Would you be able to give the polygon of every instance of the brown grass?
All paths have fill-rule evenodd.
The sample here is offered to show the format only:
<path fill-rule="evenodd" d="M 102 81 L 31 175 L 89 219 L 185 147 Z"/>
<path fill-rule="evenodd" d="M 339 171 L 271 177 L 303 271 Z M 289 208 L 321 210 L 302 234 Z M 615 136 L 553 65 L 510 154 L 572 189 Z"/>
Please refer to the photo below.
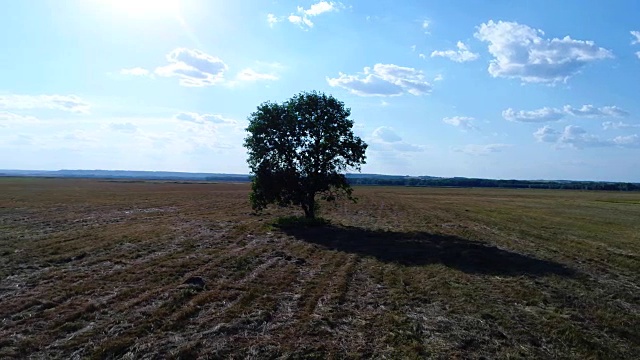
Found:
<path fill-rule="evenodd" d="M 298 210 L 273 209 L 259 216 L 250 212 L 247 184 L 186 184 L 54 179 L 4 179 L 0 180 L 0 358 L 258 358 L 576 358 L 640 359 L 640 193 L 477 189 L 434 189 L 371 187 L 356 188 L 359 204 L 341 203 L 324 206 L 322 214 L 332 224 L 318 227 L 273 226 L 277 218 Z M 193 275 L 206 279 L 205 288 L 182 284 Z"/>

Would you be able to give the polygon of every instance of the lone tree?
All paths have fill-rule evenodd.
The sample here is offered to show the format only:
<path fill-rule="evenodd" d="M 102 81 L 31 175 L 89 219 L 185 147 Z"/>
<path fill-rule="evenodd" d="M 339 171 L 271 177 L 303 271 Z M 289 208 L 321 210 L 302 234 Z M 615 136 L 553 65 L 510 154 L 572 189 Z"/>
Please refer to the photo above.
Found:
<path fill-rule="evenodd" d="M 306 218 L 315 218 L 317 206 L 316 196 L 330 202 L 342 195 L 353 201 L 352 190 L 343 173 L 349 169 L 359 171 L 366 158 L 365 152 L 368 145 L 352 133 L 353 121 L 349 119 L 350 109 L 332 96 L 313 91 L 300 93 L 281 104 L 269 102 L 262 103 L 249 117 L 248 136 L 245 140 L 244 146 L 248 149 L 248 162 L 253 175 L 250 199 L 254 210 L 260 210 L 273 203 L 283 206 L 293 205 L 302 207 Z"/>

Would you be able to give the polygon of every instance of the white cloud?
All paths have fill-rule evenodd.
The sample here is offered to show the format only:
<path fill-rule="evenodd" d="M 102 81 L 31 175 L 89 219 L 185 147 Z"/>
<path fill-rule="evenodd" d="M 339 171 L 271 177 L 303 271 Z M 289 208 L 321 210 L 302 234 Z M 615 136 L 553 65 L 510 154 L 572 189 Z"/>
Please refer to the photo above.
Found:
<path fill-rule="evenodd" d="M 168 77 L 179 77 L 181 86 L 197 87 L 213 85 L 224 81 L 224 73 L 228 70 L 228 66 L 220 59 L 214 56 L 209 55 L 199 50 L 194 50 L 183 48 L 177 48 L 168 54 L 166 57 L 169 63 L 168 65 L 156 68 L 155 73 L 158 75 Z"/>
<path fill-rule="evenodd" d="M 114 146 L 120 149 L 127 148 L 135 149 L 137 153 L 177 156 L 183 154 L 194 154 L 200 151 L 207 151 L 225 149 L 241 149 L 240 145 L 245 134 L 244 130 L 236 120 L 230 119 L 221 115 L 190 112 L 181 112 L 170 117 L 150 118 L 121 118 L 103 119 L 105 126 L 109 131 L 100 131 L 99 136 L 112 140 L 102 142 L 107 146 Z"/>
<path fill-rule="evenodd" d="M 294 24 L 298 25 L 303 28 L 306 26 L 310 28 L 314 26 L 313 22 L 306 17 L 291 14 L 288 18 L 289 21 Z"/>
<path fill-rule="evenodd" d="M 226 118 L 221 115 L 215 114 L 202 114 L 191 112 L 182 112 L 175 115 L 174 118 L 178 120 L 193 122 L 203 124 L 209 124 L 232 125 L 236 125 L 238 122 L 235 120 Z"/>
<path fill-rule="evenodd" d="M 389 143 L 398 142 L 402 141 L 401 137 L 395 133 L 393 129 L 389 127 L 384 126 L 378 128 L 374 130 L 373 134 L 373 137 Z"/>
<path fill-rule="evenodd" d="M 59 110 L 76 113 L 88 113 L 89 107 L 90 105 L 77 96 L 73 95 L 0 95 L 0 109 L 50 109 Z"/>
<path fill-rule="evenodd" d="M 562 134 L 558 140 L 559 144 L 565 144 L 575 148 L 592 147 L 604 147 L 613 145 L 612 141 L 603 140 L 596 136 L 588 134 L 584 129 L 578 126 L 572 125 L 567 125 Z"/>
<path fill-rule="evenodd" d="M 139 67 L 133 67 L 135 68 L 123 69 L 120 70 L 120 74 L 124 75 L 137 76 L 149 76 L 150 72 L 146 69 Z"/>
<path fill-rule="evenodd" d="M 604 130 L 617 129 L 639 128 L 640 128 L 640 124 L 635 124 L 620 122 L 614 123 L 616 122 L 612 122 L 608 121 L 610 122 L 603 122 L 602 125 Z"/>
<path fill-rule="evenodd" d="M 392 148 L 397 151 L 400 152 L 421 152 L 425 150 L 426 148 L 425 146 L 407 143 L 408 142 L 398 142 L 392 144 Z"/>
<path fill-rule="evenodd" d="M 218 114 L 214 114 L 190 112 L 181 112 L 174 115 L 168 122 L 164 132 L 157 133 L 163 137 L 175 137 L 172 140 L 183 142 L 192 150 L 196 148 L 227 148 L 236 147 L 241 148 L 242 139 L 245 134 L 244 128 L 246 124 L 240 122 L 223 116 Z M 178 136 L 173 136 L 174 132 Z"/>
<path fill-rule="evenodd" d="M 237 74 L 237 79 L 243 81 L 247 81 L 268 80 L 278 80 L 278 76 L 268 73 L 260 73 L 250 68 L 248 68 L 243 70 Z"/>
<path fill-rule="evenodd" d="M 636 134 L 632 135 L 626 136 L 619 136 L 613 139 L 613 142 L 617 145 L 627 147 L 640 147 L 640 137 Z"/>
<path fill-rule="evenodd" d="M 430 34 L 429 30 L 428 29 L 430 25 L 430 21 L 428 20 L 424 20 L 422 23 L 422 29 L 424 30 L 425 34 Z"/>
<path fill-rule="evenodd" d="M 521 111 L 516 111 L 511 108 L 506 109 L 502 113 L 503 118 L 510 121 L 529 122 L 539 122 L 556 121 L 561 119 L 566 115 L 562 110 L 546 107 L 540 109 L 529 111 L 519 110 Z"/>
<path fill-rule="evenodd" d="M 543 127 L 538 129 L 533 135 L 539 142 L 553 142 L 557 141 L 560 136 L 560 133 L 549 126 L 547 125 Z"/>
<path fill-rule="evenodd" d="M 181 86 L 196 87 L 209 86 L 217 84 L 225 84 L 229 86 L 235 85 L 240 81 L 275 80 L 280 78 L 274 73 L 281 70 L 285 67 L 278 63 L 271 63 L 256 61 L 254 68 L 246 68 L 238 73 L 234 80 L 227 81 L 225 77 L 228 67 L 221 59 L 207 54 L 199 50 L 194 50 L 183 48 L 177 48 L 167 55 L 168 65 L 156 68 L 155 74 L 166 77 L 179 77 L 179 82 Z M 129 75 L 155 77 L 147 69 L 137 67 L 129 69 L 122 69 L 119 73 Z"/>
<path fill-rule="evenodd" d="M 309 9 L 305 10 L 303 10 L 304 14 L 310 16 L 315 16 L 319 15 L 323 13 L 337 10 L 336 8 L 336 4 L 333 2 L 322 1 L 312 5 Z"/>
<path fill-rule="evenodd" d="M 639 44 L 640 44 L 640 31 L 630 31 L 631 35 L 635 38 L 631 43 L 632 45 Z M 634 54 L 640 59 L 640 51 L 639 51 Z"/>
<path fill-rule="evenodd" d="M 377 151 L 390 152 L 388 151 L 397 152 L 418 152 L 426 150 L 424 146 L 407 143 L 395 132 L 393 128 L 383 126 L 374 130 L 371 137 L 368 142 L 372 150 Z"/>
<path fill-rule="evenodd" d="M 380 19 L 380 17 L 378 16 L 374 16 L 368 15 L 366 16 L 365 17 L 366 21 L 368 22 L 379 21 Z"/>
<path fill-rule="evenodd" d="M 267 13 L 267 21 L 270 27 L 273 27 L 276 23 L 280 22 L 280 19 L 273 14 L 269 13 L 268 15 Z"/>
<path fill-rule="evenodd" d="M 323 1 L 319 2 L 311 5 L 307 10 L 302 7 L 297 7 L 297 14 L 292 14 L 287 17 L 288 21 L 292 23 L 301 27 L 302 29 L 306 30 L 313 27 L 314 25 L 310 18 L 315 17 L 324 13 L 338 11 L 345 6 L 340 3 Z M 275 20 L 275 16 L 271 14 L 268 15 L 268 19 L 271 25 L 271 21 L 269 15 L 272 15 Z"/>
<path fill-rule="evenodd" d="M 496 153 L 501 152 L 506 148 L 513 146 L 508 144 L 495 143 L 497 144 L 484 144 L 486 145 L 470 144 L 465 146 L 461 148 L 454 148 L 454 151 L 459 152 L 465 153 L 465 154 L 478 156 L 483 155 L 487 155 L 491 153 Z"/>
<path fill-rule="evenodd" d="M 578 126 L 574 125 L 570 125 L 566 126 L 564 131 L 563 134 L 564 137 L 573 137 L 581 135 L 586 133 L 586 131 L 582 128 Z"/>
<path fill-rule="evenodd" d="M 610 147 L 614 146 L 621 147 L 640 147 L 640 139 L 637 135 L 623 136 L 619 136 L 613 139 L 604 139 L 594 135 L 589 134 L 582 127 L 574 125 L 567 125 L 562 132 L 557 131 L 547 126 L 539 129 L 533 134 L 536 139 L 541 142 L 553 143 L 557 148 L 568 147 L 578 149 L 589 147 Z"/>
<path fill-rule="evenodd" d="M 365 67 L 363 74 L 353 75 L 347 75 L 341 72 L 337 78 L 327 78 L 329 85 L 333 87 L 340 87 L 348 90 L 352 93 L 361 96 L 396 96 L 408 93 L 416 96 L 430 93 L 432 87 L 425 78 L 423 72 L 412 68 L 399 66 L 392 64 L 376 64 L 373 68 Z"/>
<path fill-rule="evenodd" d="M 574 40 L 569 37 L 548 39 L 542 38 L 543 31 L 513 22 L 491 21 L 481 24 L 474 35 L 478 39 L 489 43 L 488 50 L 494 57 L 488 68 L 488 72 L 494 77 L 516 78 L 525 82 L 536 83 L 547 83 L 566 82 L 568 78 L 576 74 L 587 64 L 594 61 L 613 57 L 611 51 L 597 46 L 592 41 Z"/>
<path fill-rule="evenodd" d="M 0 111 L 0 127 L 7 127 L 15 125 L 36 124 L 40 122 L 36 117 L 30 116 L 21 115 L 9 112 Z"/>
<path fill-rule="evenodd" d="M 433 80 L 434 82 L 441 81 L 445 78 L 443 76 L 442 74 L 438 74 Z"/>
<path fill-rule="evenodd" d="M 467 130 L 476 130 L 476 126 L 472 123 L 476 120 L 472 117 L 456 116 L 452 117 L 446 117 L 442 119 L 443 122 L 447 124 L 461 128 Z"/>
<path fill-rule="evenodd" d="M 479 55 L 470 51 L 466 45 L 460 41 L 458 41 L 456 47 L 457 45 L 457 50 L 434 51 L 431 53 L 431 57 L 444 57 L 459 63 L 473 61 L 478 59 Z"/>
<path fill-rule="evenodd" d="M 188 121 L 180 120 L 170 116 L 127 116 L 79 118 L 68 121 L 64 118 L 57 118 L 53 121 L 41 120 L 37 125 L 14 126 L 3 132 L 0 124 L 0 144 L 4 151 L 23 151 L 27 153 L 37 152 L 48 166 L 59 168 L 75 167 L 90 168 L 97 166 L 114 169 L 123 168 L 143 168 L 159 170 L 194 171 L 208 171 L 206 163 L 213 158 L 222 160 L 216 163 L 220 167 L 215 171 L 242 173 L 245 166 L 246 152 L 241 143 L 246 134 L 243 128 L 247 123 L 234 124 L 234 121 L 221 116 L 211 120 L 222 123 Z M 5 160 L 6 165 L 23 163 L 28 165 L 28 161 L 20 161 L 20 156 Z M 63 151 L 68 153 L 64 158 L 58 156 Z M 212 116 L 201 116 L 206 119 Z"/>
<path fill-rule="evenodd" d="M 237 146 L 231 144 L 237 144 L 241 143 L 239 135 L 244 135 L 244 127 L 236 120 L 227 118 L 217 114 L 203 114 L 192 112 L 182 112 L 174 115 L 174 119 L 178 121 L 179 127 L 184 139 L 192 144 L 192 148 L 231 148 Z M 230 138 L 224 139 L 229 136 L 233 137 L 233 142 L 229 142 Z"/>
<path fill-rule="evenodd" d="M 567 114 L 578 117 L 605 117 L 609 116 L 614 117 L 622 117 L 630 115 L 628 112 L 616 106 L 608 106 L 597 108 L 592 105 L 584 105 L 580 108 L 575 108 L 569 105 L 567 105 L 562 108 Z"/>
<path fill-rule="evenodd" d="M 610 117 L 624 117 L 629 115 L 628 112 L 616 106 L 606 106 L 598 108 L 592 105 L 584 105 L 579 108 L 574 107 L 570 105 L 565 105 L 562 109 L 556 108 L 544 107 L 539 109 L 528 111 L 521 110 L 517 112 L 511 108 L 506 109 L 502 113 L 503 118 L 510 121 L 527 122 L 541 122 L 558 121 L 566 116 L 583 117 L 595 118 Z"/>
<path fill-rule="evenodd" d="M 59 133 L 52 136 L 52 138 L 56 140 L 61 140 L 76 143 L 76 145 L 89 146 L 92 144 L 98 143 L 100 140 L 97 133 L 84 130 L 74 130 L 72 131 Z"/>

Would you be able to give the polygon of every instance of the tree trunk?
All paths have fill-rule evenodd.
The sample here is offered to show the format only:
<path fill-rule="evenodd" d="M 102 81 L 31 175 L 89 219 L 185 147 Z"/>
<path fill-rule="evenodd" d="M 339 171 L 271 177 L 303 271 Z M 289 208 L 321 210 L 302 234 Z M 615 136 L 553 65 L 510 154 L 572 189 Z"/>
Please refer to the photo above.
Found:
<path fill-rule="evenodd" d="M 314 219 L 315 217 L 315 194 L 310 194 L 307 199 L 307 203 L 302 206 L 305 213 L 305 217 L 309 219 Z"/>

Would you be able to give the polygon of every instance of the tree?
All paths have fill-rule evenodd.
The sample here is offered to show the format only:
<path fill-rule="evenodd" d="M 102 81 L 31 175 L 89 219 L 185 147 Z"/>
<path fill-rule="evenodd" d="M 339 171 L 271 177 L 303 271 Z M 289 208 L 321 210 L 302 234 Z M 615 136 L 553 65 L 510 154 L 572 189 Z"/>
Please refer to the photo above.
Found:
<path fill-rule="evenodd" d="M 252 175 L 252 191 L 250 198 L 253 210 L 260 210 L 273 203 L 283 206 L 293 205 L 302 207 L 306 218 L 315 218 L 317 206 L 316 196 L 324 200 L 331 201 L 342 195 L 353 201 L 352 190 L 343 173 L 348 170 L 360 171 L 361 165 L 365 163 L 367 144 L 352 133 L 353 121 L 349 119 L 350 109 L 332 96 L 313 91 L 301 93 L 280 104 L 271 102 L 262 103 L 249 117 L 248 136 L 245 140 L 244 146 L 248 149 L 248 161 Z"/>

